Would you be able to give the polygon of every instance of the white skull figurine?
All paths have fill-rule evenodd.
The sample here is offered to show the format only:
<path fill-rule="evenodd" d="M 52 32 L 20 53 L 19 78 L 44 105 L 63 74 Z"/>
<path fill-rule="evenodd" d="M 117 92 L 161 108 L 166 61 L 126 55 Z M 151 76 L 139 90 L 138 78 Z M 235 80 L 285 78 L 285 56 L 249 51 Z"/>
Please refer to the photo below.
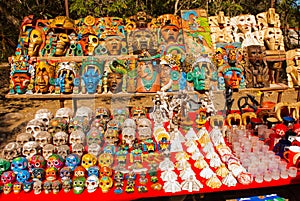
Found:
<path fill-rule="evenodd" d="M 125 120 L 122 125 L 122 129 L 127 128 L 129 127 L 134 129 L 135 131 L 136 127 L 136 123 L 134 119 L 128 118 L 126 119 Z"/>
<path fill-rule="evenodd" d="M 35 141 L 30 141 L 26 143 L 23 146 L 22 154 L 29 160 L 33 155 L 40 154 L 41 150 L 41 148 L 37 142 Z"/>
<path fill-rule="evenodd" d="M 73 145 L 77 143 L 81 143 L 84 144 L 85 142 L 85 137 L 86 137 L 83 131 L 79 130 L 76 130 L 72 132 L 69 137 L 69 144 L 73 146 Z"/>
<path fill-rule="evenodd" d="M 52 142 L 52 137 L 50 133 L 46 131 L 42 131 L 38 132 L 35 138 L 35 141 L 42 147 L 43 147 L 47 144 L 51 144 Z"/>
<path fill-rule="evenodd" d="M 58 131 L 60 132 L 55 133 L 53 137 L 53 144 L 58 147 L 58 146 L 65 145 L 69 142 L 68 141 L 69 136 L 66 132 L 62 131 Z"/>
<path fill-rule="evenodd" d="M 22 148 L 23 146 L 26 142 L 33 141 L 34 139 L 32 135 L 28 133 L 24 132 L 19 134 L 18 134 L 16 138 L 16 141 Z"/>
<path fill-rule="evenodd" d="M 50 121 L 54 116 L 52 112 L 50 110 L 46 109 L 39 109 L 35 114 L 35 119 L 38 119 L 43 121 L 46 125 L 48 127 Z"/>
<path fill-rule="evenodd" d="M 137 120 L 137 129 L 138 137 L 140 141 L 143 141 L 147 139 L 152 137 L 152 125 L 151 121 L 147 118 L 141 118 Z"/>
<path fill-rule="evenodd" d="M 2 157 L 7 160 L 11 162 L 12 160 L 20 155 L 21 151 L 21 146 L 16 142 L 11 142 L 7 144 L 4 148 L 2 152 Z"/>
<path fill-rule="evenodd" d="M 73 109 L 71 109 L 67 107 L 63 107 L 65 108 L 61 108 L 56 111 L 55 116 L 56 117 L 64 118 L 68 123 L 69 123 L 74 114 L 72 110 Z"/>
<path fill-rule="evenodd" d="M 88 145 L 88 153 L 89 153 L 93 155 L 98 158 L 98 157 L 100 154 L 101 148 L 99 144 L 95 143 Z"/>
<path fill-rule="evenodd" d="M 33 188 L 35 196 L 36 195 L 41 193 L 42 191 L 42 181 L 38 180 L 35 180 L 33 183 Z"/>
<path fill-rule="evenodd" d="M 88 177 L 85 182 L 85 185 L 87 189 L 88 193 L 92 193 L 96 191 L 99 185 L 99 180 L 97 176 L 93 175 L 92 175 Z"/>
<path fill-rule="evenodd" d="M 67 145 L 61 145 L 57 147 L 57 154 L 59 155 L 64 159 L 66 159 L 67 155 L 71 154 L 70 153 L 70 147 Z"/>
<path fill-rule="evenodd" d="M 84 153 L 85 149 L 83 144 L 79 143 L 77 143 L 73 145 L 72 148 L 72 153 L 75 153 L 76 154 L 81 158 Z"/>
<path fill-rule="evenodd" d="M 51 155 L 55 153 L 55 146 L 52 144 L 47 144 L 45 145 L 44 146 L 42 152 L 43 157 L 47 160 Z"/>
<path fill-rule="evenodd" d="M 122 140 L 125 140 L 126 142 L 129 146 L 130 147 L 132 147 L 133 144 L 135 139 L 136 139 L 136 130 L 130 127 L 125 127 L 127 128 L 123 128 L 122 133 Z"/>
<path fill-rule="evenodd" d="M 26 130 L 27 133 L 32 134 L 35 138 L 37 134 L 37 133 L 41 131 L 45 131 L 46 129 L 46 125 L 42 120 L 38 119 L 33 119 L 31 120 L 27 123 Z"/>

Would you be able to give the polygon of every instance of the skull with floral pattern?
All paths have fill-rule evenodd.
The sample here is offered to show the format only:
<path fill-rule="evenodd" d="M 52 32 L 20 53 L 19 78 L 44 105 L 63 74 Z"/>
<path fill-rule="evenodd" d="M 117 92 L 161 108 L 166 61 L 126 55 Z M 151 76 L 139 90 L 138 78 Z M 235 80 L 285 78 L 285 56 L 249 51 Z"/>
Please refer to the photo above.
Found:
<path fill-rule="evenodd" d="M 62 131 L 67 132 L 68 123 L 67 120 L 61 117 L 54 117 L 54 118 L 50 120 L 49 125 L 47 131 L 52 135 L 53 135 L 57 132 Z"/>
<path fill-rule="evenodd" d="M 20 171 L 28 168 L 28 160 L 24 157 L 20 157 L 22 156 L 18 157 L 17 157 L 12 160 L 11 165 L 11 170 L 16 174 L 18 174 Z"/>
<path fill-rule="evenodd" d="M 58 170 L 60 170 L 64 165 L 64 160 L 60 155 L 56 154 L 52 154 L 47 160 L 47 165 L 48 169 L 50 167 L 54 167 Z"/>
<path fill-rule="evenodd" d="M 8 160 L 1 158 L 0 159 L 0 176 L 3 172 L 7 171 L 10 167 L 10 162 Z"/>
<path fill-rule="evenodd" d="M 12 183 L 16 180 L 16 176 L 14 172 L 10 170 L 6 171 L 1 174 L 1 180 L 3 184 Z"/>
<path fill-rule="evenodd" d="M 17 175 L 16 178 L 17 181 L 21 183 L 23 183 L 29 180 L 31 176 L 31 175 L 28 170 L 23 170 L 25 169 L 21 170 L 20 170 Z"/>
<path fill-rule="evenodd" d="M 69 167 L 69 169 L 70 167 L 73 172 L 75 168 L 79 165 L 80 165 L 80 159 L 78 155 L 74 153 L 72 153 L 68 155 L 65 160 L 65 166 Z"/>

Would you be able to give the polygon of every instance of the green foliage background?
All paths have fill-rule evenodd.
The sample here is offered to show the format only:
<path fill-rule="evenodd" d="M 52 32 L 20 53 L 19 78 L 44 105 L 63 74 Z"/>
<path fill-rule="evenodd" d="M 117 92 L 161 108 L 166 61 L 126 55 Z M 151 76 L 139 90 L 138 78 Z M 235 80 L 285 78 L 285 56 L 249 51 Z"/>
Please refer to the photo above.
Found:
<path fill-rule="evenodd" d="M 208 0 L 122 0 L 39 0 L 0 0 L 0 57 L 0 61 L 7 61 L 7 57 L 11 56 L 15 50 L 18 40 L 19 30 L 23 17 L 32 14 L 38 19 L 46 18 L 50 19 L 61 15 L 66 16 L 66 8 L 68 8 L 70 18 L 75 19 L 81 18 L 90 15 L 97 17 L 113 16 L 125 18 L 133 15 L 140 11 L 144 11 L 149 15 L 156 17 L 163 14 L 175 14 L 180 15 L 180 10 L 185 9 L 189 9 L 204 8 L 208 11 L 208 15 L 215 15 L 220 11 L 224 11 L 226 16 L 235 16 L 241 14 L 251 14 L 255 15 L 259 13 L 267 11 L 273 4 L 281 18 L 281 27 L 285 36 L 286 49 L 296 48 L 291 43 L 287 33 L 289 29 L 299 28 L 299 11 L 296 5 L 296 0 Z"/>

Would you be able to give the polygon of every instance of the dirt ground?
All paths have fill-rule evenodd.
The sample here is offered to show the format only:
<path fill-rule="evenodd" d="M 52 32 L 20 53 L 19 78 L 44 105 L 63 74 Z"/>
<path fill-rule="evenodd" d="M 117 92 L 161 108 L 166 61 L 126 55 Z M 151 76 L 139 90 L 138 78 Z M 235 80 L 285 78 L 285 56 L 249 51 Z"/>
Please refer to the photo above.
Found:
<path fill-rule="evenodd" d="M 47 108 L 55 114 L 56 110 L 60 108 L 60 104 L 58 100 L 39 100 L 19 99 L 17 98 L 13 99 L 9 99 L 5 97 L 9 91 L 9 74 L 10 70 L 8 64 L 1 64 L 0 67 L 0 98 L 0 150 L 9 142 L 14 141 L 18 133 L 25 131 L 25 128 L 28 121 L 34 118 L 34 115 L 36 111 L 42 108 Z M 212 92 L 214 105 L 217 110 L 223 110 L 225 105 L 225 101 L 223 92 Z M 234 92 L 233 97 L 234 101 L 232 109 L 237 109 L 237 100 L 242 96 L 246 96 L 247 93 L 252 95 L 258 100 L 260 99 L 261 93 L 258 91 L 253 92 Z M 293 89 L 288 89 L 283 92 L 282 97 L 282 101 L 292 103 L 297 101 L 297 92 Z M 101 102 L 101 99 L 90 99 L 86 100 L 81 100 L 77 101 L 77 106 L 88 106 L 95 109 L 98 105 L 108 104 Z M 271 92 L 266 92 L 264 96 L 264 101 L 271 101 L 276 102 L 278 94 L 277 92 Z M 72 108 L 72 100 L 65 100 L 65 106 Z M 114 106 L 118 103 L 109 103 Z"/>

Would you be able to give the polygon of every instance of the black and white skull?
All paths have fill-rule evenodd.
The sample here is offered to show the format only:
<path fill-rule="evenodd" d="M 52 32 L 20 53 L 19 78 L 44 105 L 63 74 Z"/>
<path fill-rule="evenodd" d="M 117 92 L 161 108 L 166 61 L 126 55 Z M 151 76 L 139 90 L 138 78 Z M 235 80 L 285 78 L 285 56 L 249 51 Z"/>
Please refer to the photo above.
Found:
<path fill-rule="evenodd" d="M 68 141 L 69 136 L 66 132 L 62 131 L 58 131 L 60 132 L 55 133 L 53 137 L 53 144 L 58 147 L 58 146 L 65 145 L 69 142 Z"/>
<path fill-rule="evenodd" d="M 35 138 L 35 141 L 42 147 L 43 147 L 47 144 L 53 143 L 52 142 L 52 136 L 49 132 L 45 131 L 42 131 L 38 132 Z"/>
<path fill-rule="evenodd" d="M 152 137 L 152 122 L 147 118 L 141 118 L 137 120 L 137 129 L 138 139 L 141 141 L 143 141 L 147 139 Z"/>
<path fill-rule="evenodd" d="M 28 142 L 23 145 L 22 154 L 29 160 L 33 155 L 40 154 L 41 150 L 41 148 L 39 144 L 35 141 L 30 141 Z"/>
<path fill-rule="evenodd" d="M 11 142 L 7 144 L 4 148 L 2 152 L 2 158 L 3 158 L 11 162 L 12 160 L 20 155 L 21 151 L 21 146 L 16 142 Z"/>
<path fill-rule="evenodd" d="M 46 125 L 42 120 L 38 119 L 33 119 L 29 121 L 26 126 L 26 132 L 34 136 L 35 138 L 37 134 L 37 133 L 41 131 L 45 131 L 47 129 Z"/>

